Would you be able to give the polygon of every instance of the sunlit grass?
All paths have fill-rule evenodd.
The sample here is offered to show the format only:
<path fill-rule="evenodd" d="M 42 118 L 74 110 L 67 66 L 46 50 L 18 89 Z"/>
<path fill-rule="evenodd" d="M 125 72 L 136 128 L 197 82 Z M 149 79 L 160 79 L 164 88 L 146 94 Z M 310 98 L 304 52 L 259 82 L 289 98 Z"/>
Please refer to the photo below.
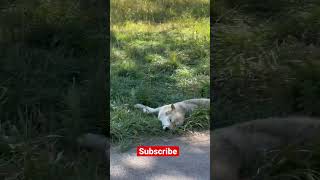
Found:
<path fill-rule="evenodd" d="M 178 19 L 182 16 L 187 17 L 209 17 L 209 0 L 177 0 L 173 1 L 161 0 L 112 0 L 111 3 L 111 22 L 112 24 L 120 22 L 129 21 L 147 21 L 156 23 L 163 22 L 174 19 Z"/>
<path fill-rule="evenodd" d="M 111 133 L 113 142 L 126 146 L 144 136 L 158 136 L 163 134 L 160 121 L 154 116 L 144 114 L 132 108 L 135 103 L 142 103 L 151 106 L 158 106 L 191 98 L 209 97 L 209 59 L 210 37 L 209 1 L 198 0 L 194 1 L 187 0 L 169 1 L 155 1 L 151 0 L 131 1 L 121 1 L 112 1 L 111 6 L 111 31 L 114 37 L 111 42 L 112 49 L 111 54 L 111 99 L 113 106 L 111 113 Z M 179 130 L 179 133 L 192 130 L 194 126 L 188 126 L 183 131 Z M 209 128 L 205 124 L 203 129 Z M 169 135 L 173 133 L 163 133 Z"/>

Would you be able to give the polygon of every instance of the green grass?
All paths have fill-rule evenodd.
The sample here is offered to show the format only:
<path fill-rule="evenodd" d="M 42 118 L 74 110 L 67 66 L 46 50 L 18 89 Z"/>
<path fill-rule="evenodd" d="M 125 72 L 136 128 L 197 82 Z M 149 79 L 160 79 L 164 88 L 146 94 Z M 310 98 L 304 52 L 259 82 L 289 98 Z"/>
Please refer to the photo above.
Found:
<path fill-rule="evenodd" d="M 310 115 L 320 115 L 316 109 L 319 105 L 320 74 L 318 70 L 320 66 L 318 62 L 320 45 L 319 32 L 319 3 L 315 1 L 306 2 L 302 1 L 292 1 L 284 0 L 277 2 L 268 1 L 262 6 L 261 2 L 254 0 L 230 0 L 228 1 L 215 1 L 216 6 L 213 9 L 214 19 L 219 21 L 213 26 L 214 34 L 214 48 L 211 52 L 215 58 L 214 64 L 216 77 L 220 82 L 215 84 L 215 89 L 218 93 L 216 103 L 215 119 L 219 119 L 222 122 L 216 122 L 217 126 L 223 126 L 233 122 L 237 122 L 246 119 L 253 119 L 271 116 L 280 116 L 295 113 L 300 113 Z"/>
<path fill-rule="evenodd" d="M 212 10 L 214 24 L 213 29 L 214 48 L 210 50 L 214 58 L 213 64 L 215 68 L 215 78 L 213 91 L 217 94 L 214 103 L 214 110 L 215 128 L 250 120 L 273 116 L 285 116 L 293 114 L 316 116 L 320 115 L 318 110 L 320 99 L 320 66 L 319 61 L 320 43 L 319 32 L 320 6 L 319 1 L 282 0 L 278 1 L 267 0 L 263 1 L 255 0 L 216 0 Z M 266 152 L 263 162 L 251 162 L 243 167 L 244 175 L 250 175 L 250 179 L 269 180 L 311 180 L 320 178 L 319 160 L 319 145 L 315 144 L 312 146 L 306 146 L 300 147 L 290 146 L 270 152 Z M 257 157 L 257 161 L 262 160 Z"/>
<path fill-rule="evenodd" d="M 106 93 L 103 87 L 106 76 L 104 70 L 103 58 L 106 51 L 105 46 L 106 39 L 104 29 L 101 29 L 101 18 L 104 10 L 89 4 L 82 8 L 83 4 L 73 0 L 59 1 L 44 1 L 40 0 L 24 1 L 1 1 L 0 6 L 0 125 L 0 179 L 8 180 L 13 179 L 39 180 L 48 179 L 106 179 L 106 163 L 100 154 L 95 152 L 91 153 L 78 147 L 75 139 L 81 134 L 89 132 L 101 133 L 105 125 L 105 113 L 100 112 L 104 110 Z M 100 126 L 102 121 L 104 126 Z"/>
<path fill-rule="evenodd" d="M 114 1 L 111 2 L 111 31 L 112 35 L 111 44 L 111 134 L 113 142 L 123 144 L 129 144 L 142 137 L 149 136 L 157 136 L 171 133 L 164 133 L 161 129 L 161 124 L 155 116 L 146 115 L 133 108 L 133 104 L 140 103 L 154 107 L 191 98 L 209 97 L 209 65 L 210 33 L 209 10 L 209 1 L 198 0 L 194 1 L 186 0 L 173 3 L 168 1 L 154 1 L 150 0 L 136 1 Z M 193 126 L 188 126 L 184 131 L 191 130 Z M 208 123 L 205 123 L 203 129 L 208 129 Z"/>
<path fill-rule="evenodd" d="M 263 159 L 261 164 L 259 166 L 259 171 L 254 173 L 254 176 L 252 176 L 252 179 L 271 180 L 289 180 L 293 179 L 300 180 L 311 180 L 320 178 L 320 161 L 319 144 L 315 144 L 312 146 L 301 146 L 289 145 L 283 149 L 279 149 L 271 151 L 266 153 Z"/>

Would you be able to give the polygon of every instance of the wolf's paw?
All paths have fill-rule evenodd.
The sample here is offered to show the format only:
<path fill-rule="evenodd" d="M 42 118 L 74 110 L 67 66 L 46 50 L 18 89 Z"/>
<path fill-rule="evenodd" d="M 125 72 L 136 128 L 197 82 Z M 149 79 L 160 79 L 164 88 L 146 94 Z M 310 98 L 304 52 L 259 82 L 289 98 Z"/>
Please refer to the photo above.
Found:
<path fill-rule="evenodd" d="M 145 113 L 151 113 L 150 108 L 141 104 L 135 104 L 134 107 L 136 108 L 143 109 L 141 110 Z"/>

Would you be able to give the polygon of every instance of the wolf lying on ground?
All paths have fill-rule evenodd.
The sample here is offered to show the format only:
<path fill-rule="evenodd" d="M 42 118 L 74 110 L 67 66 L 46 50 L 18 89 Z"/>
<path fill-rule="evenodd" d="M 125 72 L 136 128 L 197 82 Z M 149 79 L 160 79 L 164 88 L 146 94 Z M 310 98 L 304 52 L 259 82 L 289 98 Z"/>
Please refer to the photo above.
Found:
<path fill-rule="evenodd" d="M 163 129 L 166 130 L 173 129 L 174 127 L 182 125 L 184 123 L 186 114 L 191 112 L 195 109 L 201 107 L 209 107 L 210 103 L 210 99 L 201 98 L 199 99 L 192 99 L 183 101 L 168 105 L 165 105 L 157 108 L 153 108 L 140 104 L 136 104 L 135 107 L 143 110 L 143 112 L 150 114 L 156 114 L 158 115 L 158 119 L 162 122 Z"/>
<path fill-rule="evenodd" d="M 211 133 L 211 163 L 212 175 L 211 179 L 218 180 L 248 180 L 248 178 L 242 177 L 240 173 L 243 168 L 262 158 L 263 154 L 272 150 L 278 150 L 288 145 L 298 145 L 302 146 L 314 143 L 320 135 L 320 119 L 316 119 L 307 117 L 289 117 L 285 118 L 270 118 L 251 121 L 215 130 Z M 78 142 L 83 146 L 96 149 L 100 149 L 106 152 L 108 150 L 100 148 L 107 147 L 108 140 L 105 137 L 91 134 L 87 134 L 78 139 Z"/>

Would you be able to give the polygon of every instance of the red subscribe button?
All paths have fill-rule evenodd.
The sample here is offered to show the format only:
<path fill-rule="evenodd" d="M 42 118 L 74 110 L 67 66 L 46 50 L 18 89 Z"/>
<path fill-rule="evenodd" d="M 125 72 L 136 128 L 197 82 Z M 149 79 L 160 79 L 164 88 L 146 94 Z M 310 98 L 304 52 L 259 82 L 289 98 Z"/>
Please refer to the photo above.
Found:
<path fill-rule="evenodd" d="M 179 146 L 138 146 L 137 149 L 137 156 L 179 156 Z"/>

